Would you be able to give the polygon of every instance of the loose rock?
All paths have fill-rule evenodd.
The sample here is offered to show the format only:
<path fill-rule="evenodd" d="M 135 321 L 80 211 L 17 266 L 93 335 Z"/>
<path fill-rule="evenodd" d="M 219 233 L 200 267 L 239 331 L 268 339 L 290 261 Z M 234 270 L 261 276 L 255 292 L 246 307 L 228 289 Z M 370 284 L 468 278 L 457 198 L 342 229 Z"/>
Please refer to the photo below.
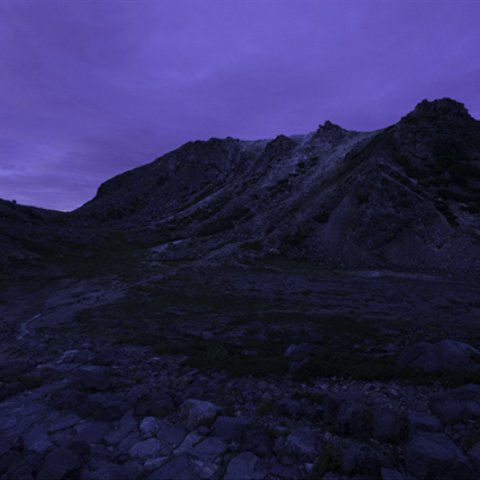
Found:
<path fill-rule="evenodd" d="M 459 449 L 446 435 L 437 433 L 425 433 L 415 435 L 410 441 L 406 450 L 406 465 L 409 472 L 420 480 L 452 479 L 457 478 L 464 480 L 474 480 L 476 476 L 470 463 L 466 457 Z"/>

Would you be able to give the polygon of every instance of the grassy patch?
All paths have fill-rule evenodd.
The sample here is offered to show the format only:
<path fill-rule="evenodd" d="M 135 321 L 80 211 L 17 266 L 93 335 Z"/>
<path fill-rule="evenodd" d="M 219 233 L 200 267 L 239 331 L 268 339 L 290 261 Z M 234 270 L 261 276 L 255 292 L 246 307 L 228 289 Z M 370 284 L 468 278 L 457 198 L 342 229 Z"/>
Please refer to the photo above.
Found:
<path fill-rule="evenodd" d="M 356 352 L 352 353 L 342 350 L 332 349 L 317 356 L 310 357 L 306 363 L 296 370 L 294 378 L 299 381 L 306 381 L 313 378 L 320 377 L 335 377 L 350 378 L 360 380 L 391 380 L 396 378 L 397 374 L 397 370 L 392 359 L 369 357 Z"/>
<path fill-rule="evenodd" d="M 199 338 L 193 338 L 175 341 L 170 341 L 163 336 L 139 335 L 130 335 L 119 340 L 123 342 L 151 346 L 157 354 L 164 354 L 175 355 L 182 354 L 187 356 L 185 364 L 200 370 L 218 370 L 227 372 L 234 376 L 249 375 L 258 376 L 281 375 L 287 372 L 288 362 L 283 356 L 285 349 L 285 342 L 274 341 L 267 344 L 253 341 L 245 342 L 240 345 L 229 343 L 210 342 Z"/>

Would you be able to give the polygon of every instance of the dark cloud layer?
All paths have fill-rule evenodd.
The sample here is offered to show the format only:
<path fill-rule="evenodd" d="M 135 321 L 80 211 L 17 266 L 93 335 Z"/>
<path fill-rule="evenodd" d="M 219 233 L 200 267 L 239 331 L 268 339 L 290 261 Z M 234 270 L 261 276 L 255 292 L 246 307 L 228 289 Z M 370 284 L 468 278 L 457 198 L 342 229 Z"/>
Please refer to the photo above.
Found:
<path fill-rule="evenodd" d="M 147 162 L 188 140 L 227 136 L 255 138 L 311 131 L 327 118 L 349 129 L 370 130 L 391 124 L 423 98 L 452 97 L 464 102 L 475 117 L 480 117 L 478 90 L 480 83 L 480 1 L 331 0 L 0 0 L 0 197 L 34 205 L 66 210 L 75 208 L 93 196 L 99 183 L 119 172 Z"/>

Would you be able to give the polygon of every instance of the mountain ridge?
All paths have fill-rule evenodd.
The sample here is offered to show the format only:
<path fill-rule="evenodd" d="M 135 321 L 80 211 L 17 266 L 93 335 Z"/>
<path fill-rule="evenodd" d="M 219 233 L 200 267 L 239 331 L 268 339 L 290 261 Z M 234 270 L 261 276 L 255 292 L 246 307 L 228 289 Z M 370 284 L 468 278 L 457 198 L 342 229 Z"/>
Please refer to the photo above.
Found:
<path fill-rule="evenodd" d="M 461 270 L 475 268 L 480 261 L 480 122 L 472 118 L 463 104 L 447 98 L 431 101 L 424 100 L 394 125 L 370 132 L 348 131 L 328 121 L 306 135 L 278 136 L 273 139 L 247 141 L 231 138 L 189 142 L 149 163 L 118 175 L 100 185 L 94 198 L 79 208 L 58 218 L 58 223 L 69 229 L 113 228 L 125 231 L 132 239 L 141 231 L 159 260 L 247 261 L 275 256 L 299 259 L 348 268 L 387 268 Z"/>

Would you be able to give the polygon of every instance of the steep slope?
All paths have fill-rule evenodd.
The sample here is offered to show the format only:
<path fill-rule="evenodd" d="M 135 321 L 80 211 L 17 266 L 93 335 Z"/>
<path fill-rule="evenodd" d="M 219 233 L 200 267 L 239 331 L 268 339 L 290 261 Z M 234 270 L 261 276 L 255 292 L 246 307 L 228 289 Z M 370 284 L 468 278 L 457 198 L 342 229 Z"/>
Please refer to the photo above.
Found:
<path fill-rule="evenodd" d="M 471 117 L 463 105 L 450 99 L 424 101 L 395 125 L 375 132 L 351 132 L 327 122 L 311 134 L 288 137 L 281 135 L 272 140 L 244 141 L 231 138 L 191 142 L 149 164 L 123 174 L 101 185 L 95 198 L 72 214 L 72 222 L 84 225 L 112 225 L 137 234 L 141 231 L 158 242 L 156 252 L 163 258 L 240 259 L 282 255 L 349 267 L 384 267 L 467 270 L 477 268 L 480 255 L 480 123 Z"/>

